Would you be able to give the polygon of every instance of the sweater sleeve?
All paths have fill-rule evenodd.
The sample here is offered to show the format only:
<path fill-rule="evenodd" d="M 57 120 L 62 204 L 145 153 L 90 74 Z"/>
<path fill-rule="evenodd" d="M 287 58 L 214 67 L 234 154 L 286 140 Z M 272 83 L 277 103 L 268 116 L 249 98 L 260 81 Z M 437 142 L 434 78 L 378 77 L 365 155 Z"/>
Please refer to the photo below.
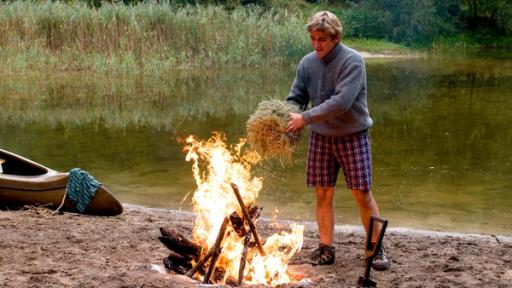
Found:
<path fill-rule="evenodd" d="M 365 74 L 363 62 L 350 60 L 349 62 L 341 71 L 337 77 L 334 94 L 320 105 L 316 106 L 309 110 L 302 113 L 304 119 L 307 124 L 310 124 L 316 122 L 322 122 L 345 113 L 350 110 L 356 98 L 360 92 L 365 79 Z"/>
<path fill-rule="evenodd" d="M 293 102 L 300 106 L 303 111 L 306 109 L 310 100 L 310 96 L 307 90 L 305 76 L 304 66 L 302 60 L 298 66 L 295 78 L 291 87 L 289 95 L 284 100 Z"/>

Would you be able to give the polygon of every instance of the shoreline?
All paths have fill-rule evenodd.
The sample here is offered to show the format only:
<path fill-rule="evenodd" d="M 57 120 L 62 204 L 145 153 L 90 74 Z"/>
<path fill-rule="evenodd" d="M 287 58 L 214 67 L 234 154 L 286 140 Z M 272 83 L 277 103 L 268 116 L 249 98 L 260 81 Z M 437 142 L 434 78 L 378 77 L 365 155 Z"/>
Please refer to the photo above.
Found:
<path fill-rule="evenodd" d="M 425 57 L 425 53 L 419 52 L 405 53 L 403 54 L 391 52 L 387 53 L 386 51 L 378 52 L 370 52 L 362 50 L 360 52 L 358 49 L 358 53 L 365 59 L 375 59 L 379 58 L 394 59 L 409 59 L 416 58 Z"/>
<path fill-rule="evenodd" d="M 171 252 L 158 240 L 160 227 L 171 227 L 190 238 L 195 213 L 123 204 L 125 210 L 123 214 L 113 217 L 105 217 L 68 213 L 52 215 L 52 209 L 28 206 L 21 210 L 0 210 L 0 250 L 5 252 L 0 254 L 0 287 L 26 288 L 44 287 L 206 287 L 197 281 L 165 270 L 163 260 Z M 477 236 L 464 234 L 425 232 L 406 229 L 391 229 L 386 233 L 385 242 L 386 252 L 392 263 L 390 269 L 384 272 L 371 271 L 371 279 L 381 287 L 507 287 L 512 281 L 512 245 L 508 238 L 499 238 L 500 242 L 489 236 Z M 318 235 L 314 222 L 304 222 L 304 246 L 291 260 L 287 270 L 296 276 L 296 282 L 280 285 L 281 288 L 316 287 L 354 287 L 365 269 L 364 238 L 363 231 L 352 226 L 336 226 L 333 244 L 336 250 L 336 263 L 326 266 L 312 266 L 305 263 L 318 244 Z M 266 239 L 271 235 L 289 229 L 288 224 L 296 221 L 261 219 L 256 224 L 261 239 Z M 269 287 L 264 285 L 244 285 L 244 287 Z M 207 287 L 231 287 L 226 285 L 208 285 Z"/>
<path fill-rule="evenodd" d="M 512 235 L 476 233 L 468 233 L 449 231 L 440 231 L 424 229 L 419 229 L 407 227 L 391 227 L 386 229 L 386 234 L 415 236 L 428 237 L 455 237 L 465 239 L 476 239 L 481 241 L 485 241 L 501 243 L 512 243 Z M 195 217 L 195 213 L 190 211 L 182 211 L 173 209 L 150 207 L 135 204 L 123 203 L 123 207 L 136 210 L 145 211 L 166 212 L 170 211 L 186 215 L 192 219 Z M 361 225 L 347 225 L 343 224 L 334 226 L 335 233 L 351 233 L 363 235 L 365 233 Z M 316 230 L 317 225 L 315 221 L 297 221 L 280 218 L 276 222 L 282 225 L 287 225 L 294 223 L 304 225 L 306 230 Z M 262 216 L 260 219 L 266 222 L 272 222 L 272 219 Z"/>

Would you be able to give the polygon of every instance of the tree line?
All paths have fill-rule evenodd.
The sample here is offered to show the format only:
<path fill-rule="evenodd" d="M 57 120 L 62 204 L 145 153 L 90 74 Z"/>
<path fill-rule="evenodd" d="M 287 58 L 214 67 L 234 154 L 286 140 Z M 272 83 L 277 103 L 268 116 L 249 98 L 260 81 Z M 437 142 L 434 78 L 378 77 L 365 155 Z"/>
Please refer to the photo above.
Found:
<path fill-rule="evenodd" d="M 512 1 L 508 0 L 365 0 L 361 1 L 346 1 L 346 10 L 340 11 L 346 21 L 349 35 L 358 37 L 384 39 L 412 46 L 431 46 L 437 41 L 444 39 L 451 39 L 472 42 L 487 47 L 510 47 L 512 42 L 509 38 L 512 34 Z"/>

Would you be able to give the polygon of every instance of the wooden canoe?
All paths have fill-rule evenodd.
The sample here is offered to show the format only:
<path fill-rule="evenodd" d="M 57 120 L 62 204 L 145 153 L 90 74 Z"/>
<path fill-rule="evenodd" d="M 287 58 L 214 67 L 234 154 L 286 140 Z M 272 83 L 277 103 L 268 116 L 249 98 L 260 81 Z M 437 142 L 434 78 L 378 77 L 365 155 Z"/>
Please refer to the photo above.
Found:
<path fill-rule="evenodd" d="M 68 179 L 68 173 L 57 172 L 42 165 L 8 151 L 0 149 L 0 207 L 14 209 L 22 207 L 25 205 L 45 205 L 52 209 L 57 209 L 61 203 L 65 192 Z M 94 197 L 83 213 L 93 215 L 112 216 L 121 214 L 123 210 L 121 203 L 110 193 L 104 185 L 101 185 L 97 191 Z M 78 213 L 74 203 L 67 197 L 61 210 Z"/>

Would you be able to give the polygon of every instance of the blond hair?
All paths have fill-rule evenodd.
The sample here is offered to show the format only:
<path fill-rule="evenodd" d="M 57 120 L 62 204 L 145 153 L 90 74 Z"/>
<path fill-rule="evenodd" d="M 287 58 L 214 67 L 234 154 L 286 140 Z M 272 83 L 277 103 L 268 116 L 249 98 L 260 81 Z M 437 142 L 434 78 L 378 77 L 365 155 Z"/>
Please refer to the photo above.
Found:
<path fill-rule="evenodd" d="M 308 33 L 314 30 L 317 31 L 325 32 L 329 34 L 333 37 L 339 36 L 341 39 L 342 30 L 342 26 L 339 20 L 336 15 L 328 11 L 319 11 L 312 16 L 308 22 L 307 27 Z"/>

